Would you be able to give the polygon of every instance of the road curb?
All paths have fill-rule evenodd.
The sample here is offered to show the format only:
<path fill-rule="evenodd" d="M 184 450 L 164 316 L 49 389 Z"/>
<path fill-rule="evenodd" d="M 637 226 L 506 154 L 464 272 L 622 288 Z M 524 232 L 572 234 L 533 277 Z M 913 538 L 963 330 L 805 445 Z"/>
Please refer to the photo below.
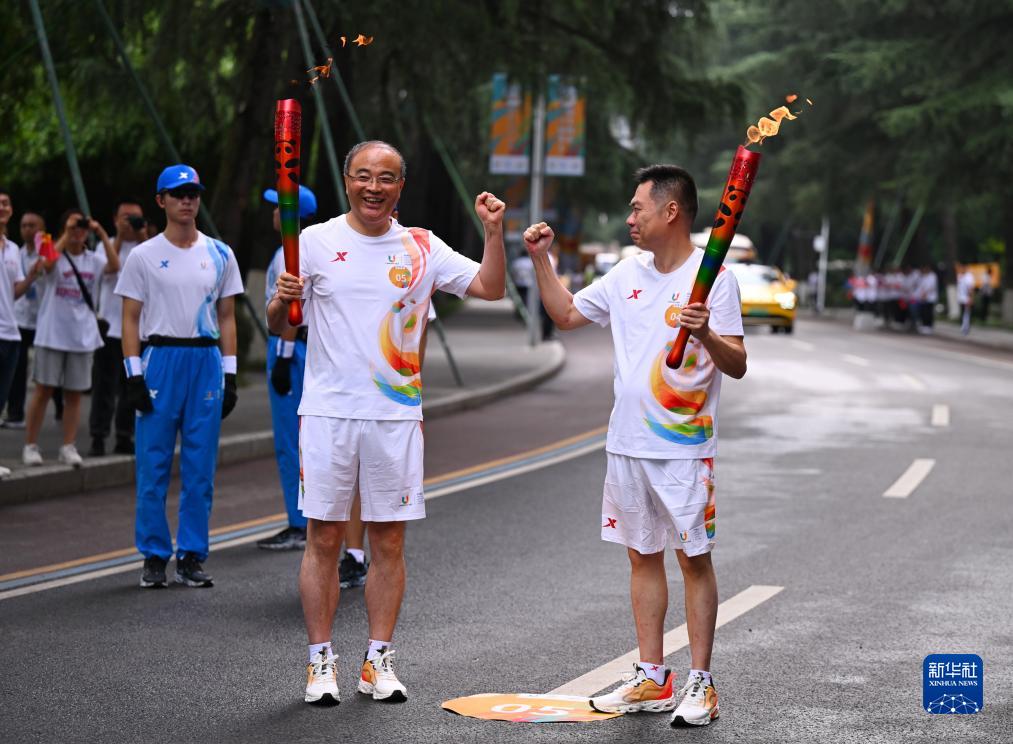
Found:
<path fill-rule="evenodd" d="M 135 472 L 134 457 L 127 455 L 113 455 L 100 458 L 86 458 L 81 468 L 74 469 L 64 465 L 46 465 L 28 470 L 16 471 L 0 482 L 0 506 L 30 502 L 98 489 L 120 486 L 134 482 Z M 431 419 L 482 406 L 502 398 L 531 389 L 556 375 L 565 366 L 566 356 L 564 347 L 557 341 L 551 341 L 552 351 L 549 361 L 539 367 L 505 381 L 484 387 L 446 395 L 423 407 L 425 416 Z M 274 451 L 273 431 L 265 430 L 221 437 L 218 454 L 218 466 L 225 466 L 272 455 Z M 177 446 L 173 467 L 173 475 L 178 473 L 179 450 Z"/>

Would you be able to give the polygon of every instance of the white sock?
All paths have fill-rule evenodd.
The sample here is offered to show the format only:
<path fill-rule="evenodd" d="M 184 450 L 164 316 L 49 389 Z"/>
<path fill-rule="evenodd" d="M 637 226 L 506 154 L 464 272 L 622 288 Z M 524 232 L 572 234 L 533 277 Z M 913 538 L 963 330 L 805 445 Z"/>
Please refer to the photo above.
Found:
<path fill-rule="evenodd" d="M 350 555 L 360 564 L 365 564 L 365 553 L 363 549 L 349 548 L 345 551 Z"/>
<path fill-rule="evenodd" d="M 689 673 L 689 679 L 693 679 L 696 675 L 702 677 L 704 685 L 711 685 L 713 684 L 711 675 L 709 671 L 702 670 L 696 669 L 691 669 Z"/>
<path fill-rule="evenodd" d="M 319 657 L 321 651 L 325 649 L 327 658 L 332 658 L 334 655 L 331 646 L 331 641 L 315 644 L 309 644 L 308 651 L 309 662 L 313 662 L 315 657 Z"/>
<path fill-rule="evenodd" d="M 366 660 L 372 660 L 380 656 L 383 651 L 387 649 L 391 645 L 391 641 L 387 640 L 381 640 L 369 639 L 369 644 L 366 657 Z"/>
<path fill-rule="evenodd" d="M 665 664 L 657 664 L 650 662 L 640 661 L 636 664 L 645 674 L 649 679 L 653 680 L 656 684 L 661 685 L 664 683 L 666 668 Z"/>

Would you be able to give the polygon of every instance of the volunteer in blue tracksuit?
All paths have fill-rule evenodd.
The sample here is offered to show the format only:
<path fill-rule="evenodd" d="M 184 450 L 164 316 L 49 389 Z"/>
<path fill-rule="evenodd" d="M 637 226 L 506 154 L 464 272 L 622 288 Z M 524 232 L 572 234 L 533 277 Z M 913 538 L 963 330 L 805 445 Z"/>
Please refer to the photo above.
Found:
<path fill-rule="evenodd" d="M 271 335 L 268 342 L 267 359 L 268 392 L 271 409 L 276 459 L 288 518 L 288 526 L 277 534 L 256 542 L 259 548 L 271 550 L 292 550 L 305 548 L 307 521 L 298 508 L 299 477 L 299 453 L 298 448 L 299 426 L 298 408 L 302 393 L 306 353 L 307 328 L 305 322 L 300 328 L 287 327 L 281 336 Z M 277 278 L 285 269 L 283 248 L 279 247 L 275 253 L 266 273 L 266 304 L 275 295 Z M 316 213 L 317 206 L 316 197 L 309 188 L 299 186 L 299 215 L 302 220 Z M 278 204 L 277 190 L 270 189 L 264 192 L 264 199 L 271 204 Z M 273 216 L 274 229 L 280 233 L 280 212 L 276 206 Z"/>
<path fill-rule="evenodd" d="M 236 405 L 236 331 L 233 296 L 244 292 L 236 258 L 228 246 L 197 231 L 196 222 L 203 187 L 195 170 L 185 164 L 167 167 L 157 179 L 156 202 L 166 212 L 166 231 L 135 247 L 123 266 L 115 292 L 124 298 L 122 338 L 128 400 L 138 411 L 135 433 L 137 497 L 135 533 L 137 548 L 145 556 L 141 587 L 166 586 L 166 566 L 173 553 L 173 542 L 165 512 L 165 506 L 177 434 L 181 437 L 180 467 L 181 487 L 176 548 L 175 581 L 189 586 L 212 586 L 212 578 L 202 570 L 209 551 L 209 524 L 221 421 Z M 143 337 L 149 345 L 140 359 L 140 344 Z"/>

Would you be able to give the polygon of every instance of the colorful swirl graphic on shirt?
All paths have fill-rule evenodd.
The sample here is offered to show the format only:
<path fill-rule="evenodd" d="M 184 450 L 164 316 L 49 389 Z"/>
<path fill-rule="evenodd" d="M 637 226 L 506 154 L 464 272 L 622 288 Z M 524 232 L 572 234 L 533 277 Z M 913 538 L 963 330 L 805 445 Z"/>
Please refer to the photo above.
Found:
<path fill-rule="evenodd" d="M 215 280 L 212 290 L 206 295 L 197 315 L 196 324 L 197 331 L 200 337 L 219 338 L 220 334 L 217 321 L 217 313 L 216 304 L 220 287 L 227 265 L 227 253 L 225 247 L 217 241 L 207 237 L 206 248 L 215 271 Z"/>
<path fill-rule="evenodd" d="M 429 296 L 419 299 L 413 296 L 413 290 L 417 289 L 427 269 L 430 249 L 428 231 L 409 227 L 402 235 L 402 242 L 411 262 L 411 278 L 407 285 L 405 297 L 393 304 L 381 323 L 378 334 L 380 354 L 390 368 L 382 370 L 375 368 L 371 369 L 374 382 L 381 393 L 394 402 L 408 406 L 420 406 L 422 398 L 422 388 L 419 352 L 423 332 L 428 316 Z"/>
<path fill-rule="evenodd" d="M 672 370 L 665 363 L 665 359 L 672 346 L 670 342 L 656 356 L 651 368 L 650 383 L 652 399 L 641 402 L 645 423 L 654 434 L 672 443 L 683 445 L 697 445 L 706 443 L 713 435 L 713 418 L 709 415 L 699 415 L 707 403 L 708 395 L 707 391 L 713 372 L 713 365 L 708 355 L 702 349 L 690 347 L 685 363 L 679 370 Z"/>

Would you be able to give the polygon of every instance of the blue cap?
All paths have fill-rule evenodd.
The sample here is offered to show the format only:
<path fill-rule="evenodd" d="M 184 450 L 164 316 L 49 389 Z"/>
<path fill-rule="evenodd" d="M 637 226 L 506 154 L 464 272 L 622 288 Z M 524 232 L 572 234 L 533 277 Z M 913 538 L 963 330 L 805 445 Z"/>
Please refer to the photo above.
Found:
<path fill-rule="evenodd" d="M 308 217 L 316 213 L 317 209 L 317 200 L 314 193 L 307 187 L 299 185 L 299 214 L 300 218 Z M 273 204 L 278 204 L 278 192 L 274 189 L 269 189 L 264 192 L 263 196 L 266 201 Z"/>
<path fill-rule="evenodd" d="M 163 170 L 157 180 L 156 194 L 168 190 L 187 185 L 195 186 L 203 191 L 205 187 L 201 184 L 199 176 L 194 168 L 184 164 L 177 164 L 168 167 Z"/>

